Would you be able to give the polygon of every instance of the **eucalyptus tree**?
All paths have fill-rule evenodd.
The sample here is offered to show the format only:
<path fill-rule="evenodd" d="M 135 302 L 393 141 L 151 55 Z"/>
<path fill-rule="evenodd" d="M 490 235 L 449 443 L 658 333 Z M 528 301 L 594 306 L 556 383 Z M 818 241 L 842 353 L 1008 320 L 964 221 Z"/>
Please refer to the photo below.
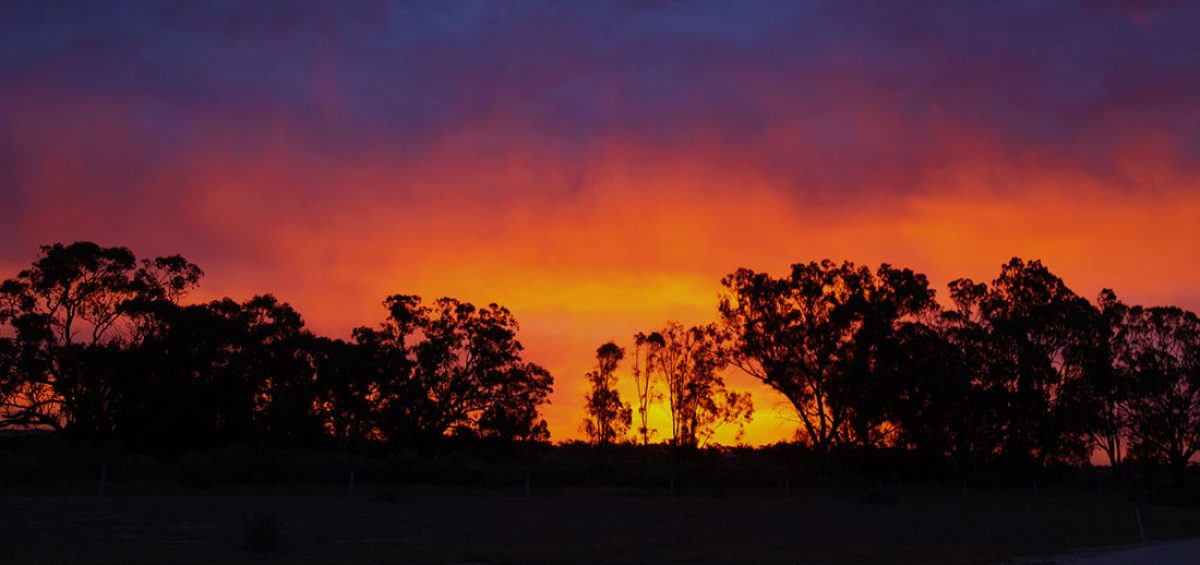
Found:
<path fill-rule="evenodd" d="M 1200 319 L 1194 313 L 1175 307 L 1135 308 L 1130 310 L 1126 337 L 1127 347 L 1122 355 L 1122 362 L 1128 369 L 1133 380 L 1129 411 L 1130 425 L 1135 449 L 1147 457 L 1167 464 L 1176 482 L 1183 484 L 1188 464 L 1200 448 Z"/>
<path fill-rule="evenodd" d="M 1095 419 L 1088 401 L 1088 387 L 1102 377 L 1110 366 L 1100 312 L 1085 299 L 1077 295 L 1039 261 L 1026 261 L 1015 258 L 1001 267 L 1001 273 L 979 297 L 978 305 L 997 369 L 990 374 L 1008 395 L 1006 415 L 998 424 L 1004 431 L 1003 455 L 1011 464 L 1040 466 L 1050 463 L 1080 463 L 1086 459 L 1090 428 Z"/>
<path fill-rule="evenodd" d="M 876 271 L 847 262 L 840 264 L 828 261 L 794 264 L 788 277 L 776 277 L 742 268 L 721 280 L 725 291 L 720 300 L 721 321 L 732 339 L 731 358 L 736 366 L 782 394 L 792 405 L 800 421 L 802 438 L 820 455 L 839 445 L 869 445 L 879 441 L 885 430 L 882 389 L 873 360 L 892 338 L 898 324 L 924 314 L 934 306 L 933 295 L 924 275 L 882 264 Z"/>
<path fill-rule="evenodd" d="M 415 295 L 391 295 L 383 302 L 390 315 L 379 328 L 358 328 L 354 333 L 356 342 L 370 351 L 383 374 L 378 389 L 380 400 L 380 432 L 391 441 L 429 446 L 451 433 L 506 440 L 541 441 L 548 439 L 548 426 L 537 410 L 547 402 L 554 381 L 548 371 L 524 359 L 523 347 L 517 338 L 518 323 L 510 311 L 494 303 L 482 308 L 450 298 L 442 298 L 427 306 Z"/>
<path fill-rule="evenodd" d="M 381 438 L 377 425 L 381 398 L 380 387 L 382 377 L 380 369 L 363 347 L 356 343 L 322 337 L 314 337 L 309 348 L 312 359 L 315 381 L 315 410 L 321 424 L 341 450 L 350 450 L 357 444 Z"/>
<path fill-rule="evenodd" d="M 1105 454 L 1114 477 L 1118 478 L 1122 476 L 1127 455 L 1130 432 L 1130 419 L 1129 414 L 1134 382 L 1131 368 L 1128 363 L 1133 309 L 1121 302 L 1112 290 L 1104 289 L 1097 298 L 1096 306 L 1100 315 L 1096 327 L 1098 332 L 1096 353 L 1097 361 L 1104 361 L 1077 388 L 1089 419 L 1087 427 L 1090 448 L 1099 450 Z"/>
<path fill-rule="evenodd" d="M 597 367 L 586 375 L 589 387 L 585 395 L 585 418 L 582 424 L 583 431 L 595 445 L 607 445 L 621 441 L 627 433 L 631 425 L 631 407 L 621 399 L 617 386 L 616 370 L 625 353 L 624 349 L 610 341 L 600 346 L 596 353 Z"/>
<path fill-rule="evenodd" d="M 665 390 L 664 396 L 671 420 L 672 444 L 680 447 L 693 448 L 704 445 L 724 425 L 735 425 L 739 436 L 745 424 L 749 423 L 753 414 L 753 406 L 750 394 L 728 389 L 721 374 L 728 364 L 723 335 L 714 324 L 685 327 L 675 322 L 669 322 L 662 330 L 651 333 L 647 340 L 654 349 L 654 355 L 649 358 L 645 370 L 647 379 L 655 379 L 663 383 Z"/>
<path fill-rule="evenodd" d="M 657 431 L 649 427 L 649 415 L 650 405 L 662 397 L 655 386 L 658 381 L 656 367 L 660 361 L 660 356 L 665 345 L 665 341 L 662 334 L 658 332 L 647 334 L 640 332 L 634 336 L 635 344 L 633 355 L 633 366 L 631 371 L 634 382 L 636 398 L 636 410 L 638 417 L 637 435 L 641 440 L 643 446 L 648 445 L 651 437 Z"/>
<path fill-rule="evenodd" d="M 42 246 L 40 257 L 14 277 L 0 283 L 0 324 L 7 325 L 12 336 L 17 384 L 10 387 L 4 398 L 1 425 L 16 427 L 45 427 L 62 431 L 73 437 L 90 438 L 112 434 L 115 399 L 127 389 L 120 382 L 129 372 L 119 367 L 126 351 L 139 342 L 152 327 L 151 315 L 162 310 L 161 304 L 173 305 L 189 290 L 195 286 L 202 274 L 198 267 L 177 256 L 140 261 L 125 247 L 105 247 L 89 242 Z"/>

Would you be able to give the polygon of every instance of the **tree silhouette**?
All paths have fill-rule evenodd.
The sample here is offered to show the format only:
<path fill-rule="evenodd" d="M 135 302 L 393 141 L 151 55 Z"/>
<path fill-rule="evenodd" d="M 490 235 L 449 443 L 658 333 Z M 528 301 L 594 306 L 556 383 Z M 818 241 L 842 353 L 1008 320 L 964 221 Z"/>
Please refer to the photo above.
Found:
<path fill-rule="evenodd" d="M 323 426 L 315 412 L 314 401 L 316 384 L 312 357 L 308 349 L 313 338 L 305 328 L 300 314 L 288 304 L 279 302 L 273 295 L 259 295 L 243 303 L 238 313 L 239 324 L 247 333 L 247 342 L 254 354 L 249 361 L 250 380 L 256 385 L 254 412 L 257 427 L 263 435 L 262 441 L 272 445 L 302 446 L 313 444 L 323 432 Z"/>
<path fill-rule="evenodd" d="M 683 447 L 701 447 L 724 425 L 745 426 L 754 411 L 749 394 L 727 389 L 721 374 L 732 364 L 784 395 L 799 416 L 800 436 L 823 467 L 829 452 L 857 454 L 884 447 L 904 449 L 933 461 L 950 460 L 962 472 L 1029 473 L 1057 465 L 1085 465 L 1091 452 L 1102 451 L 1119 477 L 1128 451 L 1139 461 L 1166 465 L 1180 483 L 1200 445 L 1200 318 L 1180 308 L 1129 306 L 1106 289 L 1090 304 L 1041 263 L 1013 258 L 989 285 L 962 278 L 949 283 L 949 304 L 940 309 L 923 275 L 884 264 L 877 269 L 829 261 L 794 265 L 786 278 L 741 269 L 723 279 L 719 324 L 688 327 L 672 322 L 659 331 L 635 334 L 632 364 L 640 444 L 650 444 L 650 404 L 663 399 L 671 418 L 671 444 Z M 139 260 L 126 248 L 79 242 L 44 246 L 30 266 L 0 284 L 0 428 L 52 430 L 67 440 L 169 456 L 236 444 L 348 450 L 391 448 L 442 449 L 448 435 L 503 442 L 546 441 L 550 434 L 539 410 L 547 402 L 554 381 L 546 370 L 525 360 L 514 315 L 496 304 L 481 308 L 446 297 L 426 305 L 417 296 L 390 295 L 384 324 L 354 329 L 351 341 L 314 336 L 297 310 L 271 295 L 183 304 L 204 273 L 179 255 Z M 626 352 L 611 341 L 597 349 L 596 369 L 588 373 L 584 430 L 596 445 L 621 441 L 632 425 L 632 407 L 619 398 L 616 371 Z"/>
<path fill-rule="evenodd" d="M 17 392 L 23 387 L 24 382 L 18 369 L 18 349 L 15 341 L 8 337 L 0 336 L 0 422 L 7 422 L 13 409 L 14 400 L 20 396 Z"/>
<path fill-rule="evenodd" d="M 316 336 L 307 348 L 312 356 L 315 375 L 315 408 L 325 430 L 331 434 L 340 449 L 349 450 L 352 445 L 380 438 L 380 432 L 376 427 L 381 396 L 380 389 L 381 375 L 379 369 L 365 350 L 357 344 Z"/>
<path fill-rule="evenodd" d="M 925 276 L 906 269 L 896 269 L 884 264 L 872 274 L 864 268 L 860 269 L 861 277 L 849 277 L 842 280 L 854 280 L 847 288 L 858 288 L 845 299 L 847 307 L 841 314 L 852 318 L 842 329 L 846 343 L 837 354 L 836 378 L 830 383 L 830 395 L 845 407 L 845 435 L 838 441 L 861 447 L 876 447 L 894 442 L 896 429 L 894 422 L 889 421 L 889 407 L 896 399 L 900 382 L 888 369 L 888 360 L 894 356 L 902 341 L 902 334 L 923 323 L 923 319 L 935 317 L 937 307 Z"/>
<path fill-rule="evenodd" d="M 0 284 L 0 320 L 14 328 L 17 365 L 23 381 L 4 398 L 3 425 L 23 427 L 49 427 L 80 438 L 112 435 L 115 396 L 124 388 L 114 380 L 123 377 L 117 369 L 127 347 L 145 336 L 145 315 L 154 303 L 170 303 L 195 285 L 202 273 L 198 268 L 177 256 L 139 263 L 128 249 L 121 247 L 103 247 L 90 242 L 79 242 L 68 245 L 57 244 L 41 247 L 41 256 L 27 269 Z"/>
<path fill-rule="evenodd" d="M 847 262 L 839 265 L 827 260 L 820 263 L 794 264 L 790 277 L 776 278 L 742 268 L 721 281 L 727 292 L 721 298 L 719 306 L 723 322 L 733 338 L 732 359 L 737 366 L 788 398 L 799 417 L 806 442 L 820 455 L 839 444 L 873 442 L 881 419 L 877 403 L 867 395 L 874 380 L 871 357 L 880 345 L 877 340 L 888 338 L 897 322 L 930 309 L 933 295 L 922 275 L 882 265 L 875 273 Z"/>
<path fill-rule="evenodd" d="M 430 307 L 423 306 L 419 297 L 408 295 L 392 295 L 384 301 L 390 315 L 380 329 L 360 328 L 355 331 L 355 341 L 372 352 L 384 375 L 379 387 L 382 434 L 391 440 L 429 446 L 445 435 L 453 433 L 506 440 L 541 441 L 548 437 L 547 425 L 536 409 L 546 402 L 552 387 L 552 377 L 542 368 L 523 359 L 521 343 L 516 339 L 517 321 L 507 309 L 494 304 L 481 308 L 449 298 L 440 298 Z"/>
<path fill-rule="evenodd" d="M 1108 364 L 1097 329 L 1099 314 L 1091 304 L 1077 295 L 1038 261 L 1028 262 L 1015 258 L 1002 267 L 1000 275 L 980 298 L 979 306 L 1000 370 L 992 372 L 1008 394 L 1007 418 L 999 423 L 1005 431 L 1004 456 L 1013 464 L 1040 466 L 1050 462 L 1079 463 L 1086 459 L 1087 431 L 1091 418 L 1084 413 L 1085 401 L 1080 386 Z"/>
<path fill-rule="evenodd" d="M 643 446 L 648 445 L 650 437 L 656 432 L 649 427 L 649 406 L 660 397 L 655 388 L 657 370 L 655 369 L 665 343 L 662 333 L 654 332 L 648 335 L 639 332 L 635 337 L 635 346 L 632 373 L 635 386 L 638 421 L 637 434 L 640 438 Z"/>
<path fill-rule="evenodd" d="M 1085 408 L 1085 413 L 1090 419 L 1087 425 L 1091 446 L 1102 451 L 1108 459 L 1111 471 L 1116 478 L 1121 478 L 1125 460 L 1127 438 L 1129 434 L 1129 403 L 1132 392 L 1133 377 L 1124 360 L 1128 358 L 1130 308 L 1121 302 L 1112 290 L 1104 289 L 1098 297 L 1096 304 L 1100 315 L 1097 321 L 1097 361 L 1104 360 L 1104 364 L 1091 371 L 1087 379 L 1081 380 L 1078 388 Z"/>
<path fill-rule="evenodd" d="M 1002 423 L 1007 417 L 1009 394 L 1004 385 L 1004 376 L 1010 373 L 1010 365 L 994 345 L 980 305 L 988 286 L 960 278 L 948 284 L 952 307 L 941 312 L 934 326 L 939 340 L 931 344 L 934 348 L 928 356 L 922 355 L 921 366 L 929 369 L 919 386 L 936 397 L 927 415 L 933 419 L 942 418 L 946 419 L 945 438 L 952 440 L 949 454 L 964 473 L 992 464 L 998 458 L 1004 444 L 1005 430 Z M 904 430 L 916 429 L 920 423 L 901 424 Z"/>
<path fill-rule="evenodd" d="M 581 427 L 592 443 L 599 445 L 607 445 L 620 441 L 627 433 L 631 423 L 631 408 L 620 398 L 615 371 L 625 354 L 624 349 L 610 341 L 599 347 L 596 352 L 597 365 L 595 370 L 591 371 L 586 375 L 590 388 L 585 395 L 585 411 L 586 417 Z"/>
<path fill-rule="evenodd" d="M 127 421 L 125 441 L 145 449 L 182 452 L 238 443 L 256 445 L 264 435 L 257 429 L 256 402 L 264 384 L 264 377 L 256 368 L 263 353 L 246 322 L 242 304 L 228 298 L 204 304 L 186 306 L 167 311 L 159 330 L 146 339 L 136 353 L 141 368 L 137 391 L 125 412 Z"/>
<path fill-rule="evenodd" d="M 1188 463 L 1200 447 L 1200 321 L 1195 314 L 1175 307 L 1142 308 L 1133 306 L 1127 317 L 1127 347 L 1122 353 L 1120 362 L 1133 378 L 1133 392 L 1129 407 L 1134 447 L 1149 457 L 1167 464 L 1176 483 L 1183 484 Z"/>
<path fill-rule="evenodd" d="M 895 427 L 895 445 L 911 449 L 926 457 L 950 457 L 961 472 L 968 473 L 988 463 L 1000 444 L 1001 435 L 994 424 L 1003 408 L 1003 396 L 987 384 L 986 365 L 973 334 L 947 321 L 932 325 L 918 323 L 908 324 L 897 330 L 896 345 L 878 367 L 895 385 L 887 387 L 893 396 L 887 406 L 887 418 Z"/>
<path fill-rule="evenodd" d="M 647 375 L 657 374 L 657 380 L 665 384 L 667 405 L 672 420 L 672 443 L 677 446 L 693 448 L 704 444 L 723 424 L 737 425 L 739 437 L 743 425 L 752 419 L 753 405 L 749 394 L 726 389 L 720 373 L 727 365 L 726 356 L 722 348 L 723 337 L 714 324 L 686 328 L 675 322 L 670 322 L 664 329 L 650 334 L 657 347 L 656 353 L 646 365 Z"/>

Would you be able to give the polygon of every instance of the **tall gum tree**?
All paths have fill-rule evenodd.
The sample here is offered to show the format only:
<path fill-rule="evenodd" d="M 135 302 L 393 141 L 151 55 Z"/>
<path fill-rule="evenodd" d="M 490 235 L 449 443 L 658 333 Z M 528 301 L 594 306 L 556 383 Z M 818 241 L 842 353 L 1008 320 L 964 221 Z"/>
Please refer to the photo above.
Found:
<path fill-rule="evenodd" d="M 933 294 L 924 275 L 883 264 L 875 271 L 846 262 L 839 264 L 828 261 L 793 264 L 790 275 L 782 278 L 742 268 L 721 280 L 725 290 L 720 300 L 721 321 L 732 340 L 731 359 L 736 366 L 780 393 L 790 402 L 799 418 L 803 440 L 821 456 L 839 445 L 868 444 L 879 438 L 882 420 L 870 391 L 876 380 L 874 356 L 892 335 L 898 323 L 933 308 Z"/>

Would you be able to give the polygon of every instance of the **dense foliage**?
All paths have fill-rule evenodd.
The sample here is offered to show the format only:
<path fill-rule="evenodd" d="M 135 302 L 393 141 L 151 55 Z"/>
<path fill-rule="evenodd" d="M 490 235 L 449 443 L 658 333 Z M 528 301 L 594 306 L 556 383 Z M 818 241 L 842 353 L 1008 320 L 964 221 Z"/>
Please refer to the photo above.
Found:
<path fill-rule="evenodd" d="M 906 457 L 942 462 L 957 475 L 1086 466 L 1092 453 L 1104 453 L 1118 477 L 1136 460 L 1142 468 L 1161 466 L 1181 481 L 1200 444 L 1200 318 L 1179 308 L 1128 306 L 1107 289 L 1093 302 L 1079 296 L 1039 261 L 1011 260 L 989 285 L 963 279 L 950 282 L 947 302 L 939 304 L 924 275 L 887 265 L 875 269 L 828 261 L 795 265 L 785 277 L 741 269 L 724 278 L 717 324 L 687 327 L 674 323 L 633 337 L 630 368 L 637 397 L 627 404 L 617 391 L 618 368 L 628 352 L 611 341 L 597 349 L 596 369 L 588 374 L 583 429 L 594 444 L 652 443 L 646 414 L 651 403 L 663 402 L 672 427 L 658 438 L 673 449 L 701 448 L 721 425 L 743 426 L 754 411 L 749 394 L 725 387 L 725 373 L 742 369 L 787 399 L 799 425 L 796 442 L 809 463 L 830 473 L 845 466 L 844 454 L 905 453 Z M 482 308 L 445 297 L 430 304 L 408 294 L 387 297 L 384 323 L 354 330 L 351 340 L 329 339 L 308 332 L 298 311 L 268 295 L 195 304 L 184 301 L 204 273 L 179 255 L 139 260 L 128 249 L 84 242 L 46 246 L 30 267 L 0 284 L 0 429 L 49 431 L 70 442 L 166 456 L 238 445 L 308 449 L 433 451 L 450 438 L 494 444 L 546 442 L 550 434 L 540 412 L 554 384 L 548 371 L 525 360 L 513 314 L 495 303 Z"/>
<path fill-rule="evenodd" d="M 230 299 L 187 305 L 180 302 L 202 277 L 202 270 L 178 256 L 138 261 L 128 249 L 79 243 L 44 247 L 40 258 L 0 288 L 0 426 L 23 429 L 51 429 L 72 440 L 110 444 L 137 451 L 178 453 L 233 444 L 303 447 L 378 442 L 426 449 L 448 434 L 519 442 L 547 440 L 546 422 L 537 413 L 553 387 L 548 371 L 523 359 L 514 316 L 497 304 L 481 308 L 444 297 L 427 307 L 415 296 L 391 296 L 384 302 L 389 317 L 377 328 L 358 328 L 350 342 L 313 336 L 296 310 L 267 294 L 239 302 Z"/>

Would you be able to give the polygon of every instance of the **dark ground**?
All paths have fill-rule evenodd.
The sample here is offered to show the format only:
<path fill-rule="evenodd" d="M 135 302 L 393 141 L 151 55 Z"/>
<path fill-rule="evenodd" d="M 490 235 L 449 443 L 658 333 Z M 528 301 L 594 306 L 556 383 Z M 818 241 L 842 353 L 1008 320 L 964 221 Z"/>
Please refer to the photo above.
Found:
<path fill-rule="evenodd" d="M 965 491 L 944 487 L 904 487 L 888 490 L 883 504 L 865 502 L 863 488 L 798 488 L 791 492 L 743 491 L 667 494 L 590 489 L 537 491 L 526 497 L 522 491 L 359 487 L 354 494 L 297 487 L 267 492 L 225 490 L 199 491 L 168 487 L 123 487 L 106 495 L 51 496 L 42 494 L 0 496 L 0 562 L 20 564 L 65 563 L 875 563 L 989 563 L 1057 553 L 1080 548 L 1132 544 L 1139 541 L 1135 511 L 1139 508 L 1150 540 L 1200 536 L 1200 506 L 1154 506 L 1126 495 L 1077 490 L 1002 489 Z M 267 551 L 247 549 L 248 542 Z"/>

